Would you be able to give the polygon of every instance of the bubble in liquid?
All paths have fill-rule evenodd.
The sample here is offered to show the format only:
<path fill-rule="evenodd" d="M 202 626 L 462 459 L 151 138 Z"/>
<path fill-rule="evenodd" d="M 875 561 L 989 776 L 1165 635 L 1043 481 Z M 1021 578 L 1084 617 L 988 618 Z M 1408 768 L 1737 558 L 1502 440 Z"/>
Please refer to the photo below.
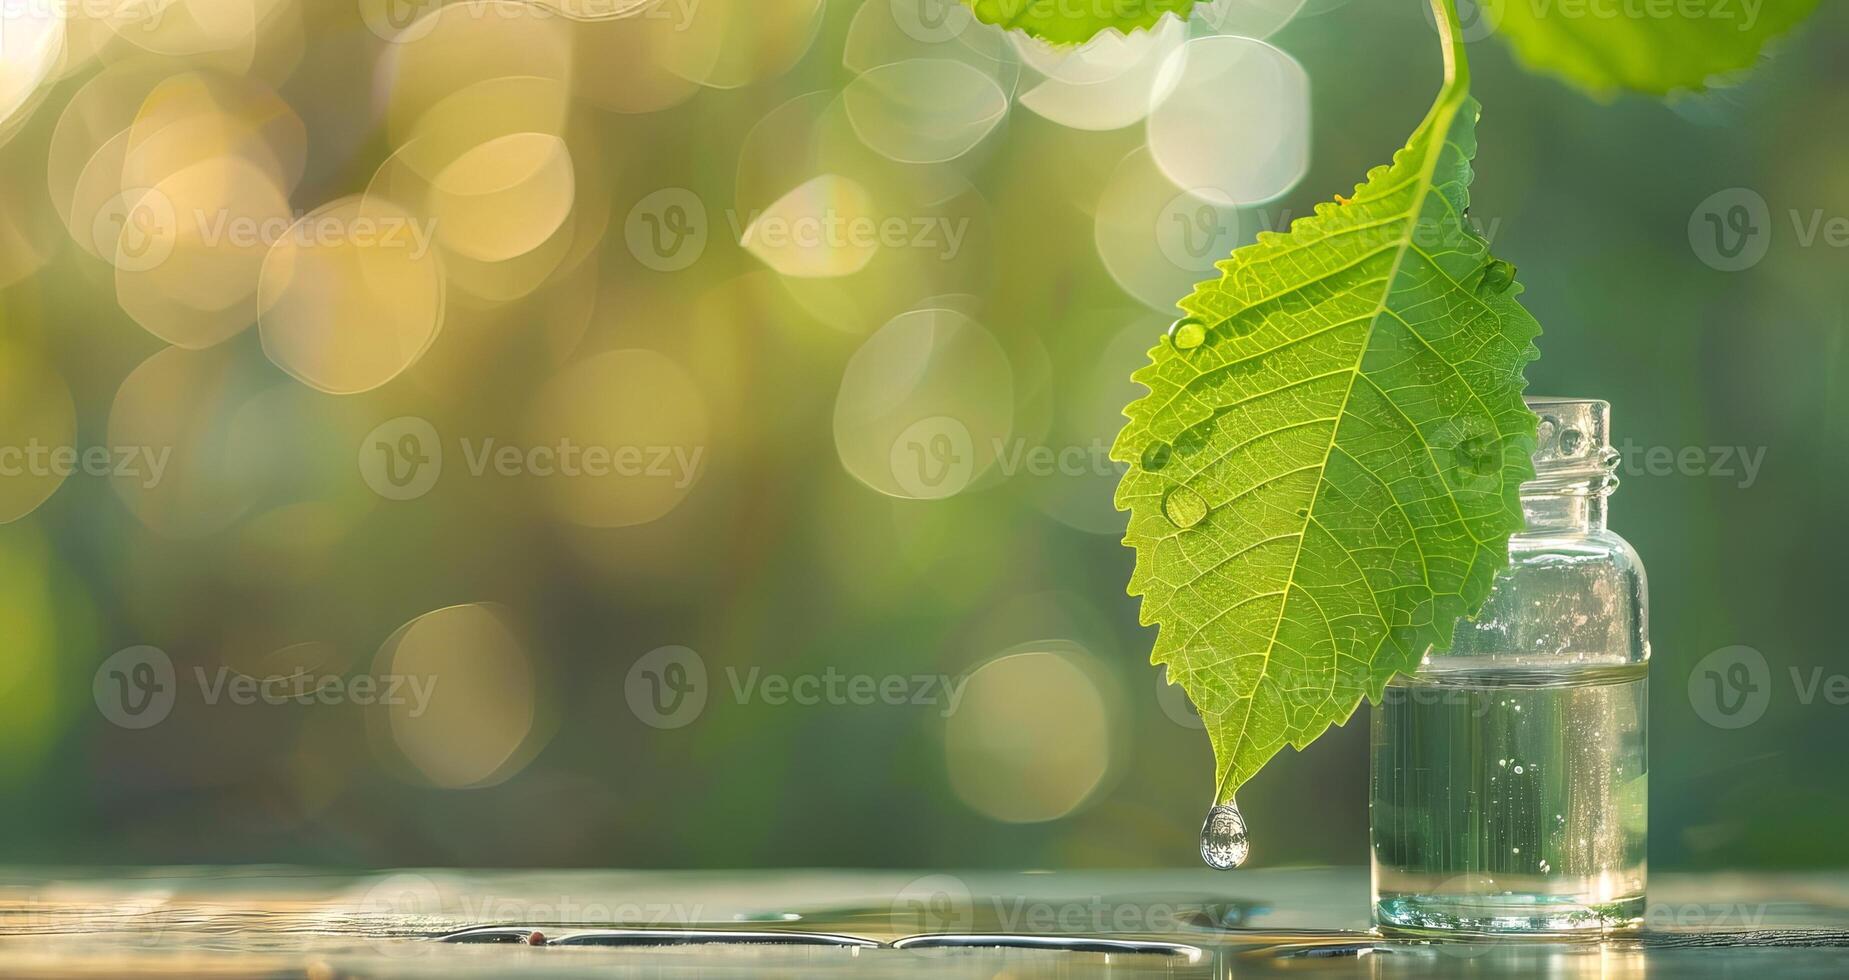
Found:
<path fill-rule="evenodd" d="M 1176 486 L 1166 495 L 1163 502 L 1163 514 L 1178 528 L 1187 529 L 1199 524 L 1208 514 L 1209 508 L 1204 498 L 1197 492 L 1187 486 Z"/>
<path fill-rule="evenodd" d="M 1212 807 L 1203 825 L 1200 837 L 1200 850 L 1203 861 L 1215 870 L 1231 870 L 1239 868 L 1249 858 L 1250 848 L 1246 823 L 1242 813 L 1234 801 Z"/>

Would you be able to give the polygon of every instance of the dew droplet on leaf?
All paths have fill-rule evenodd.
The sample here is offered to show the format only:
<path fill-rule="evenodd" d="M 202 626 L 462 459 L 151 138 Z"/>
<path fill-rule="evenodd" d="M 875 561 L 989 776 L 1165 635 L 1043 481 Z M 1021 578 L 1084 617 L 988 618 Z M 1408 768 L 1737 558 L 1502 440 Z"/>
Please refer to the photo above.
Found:
<path fill-rule="evenodd" d="M 1176 321 L 1170 328 L 1169 337 L 1177 349 L 1184 351 L 1196 349 L 1202 345 L 1206 338 L 1206 327 L 1199 319 L 1190 317 Z"/>
<path fill-rule="evenodd" d="M 1157 441 L 1146 448 L 1143 452 L 1141 458 L 1141 466 L 1146 471 L 1153 472 L 1158 471 L 1166 466 L 1172 455 L 1172 447 L 1166 442 Z"/>
<path fill-rule="evenodd" d="M 1513 284 L 1517 270 L 1513 264 L 1502 260 L 1494 260 L 1487 266 L 1476 290 L 1478 297 L 1487 297 L 1497 295 L 1507 291 Z"/>
<path fill-rule="evenodd" d="M 1184 529 L 1191 528 L 1198 524 L 1207 516 L 1209 509 L 1205 499 L 1197 492 L 1187 486 L 1177 486 L 1169 491 L 1163 501 L 1163 511 L 1168 520 L 1177 527 Z"/>

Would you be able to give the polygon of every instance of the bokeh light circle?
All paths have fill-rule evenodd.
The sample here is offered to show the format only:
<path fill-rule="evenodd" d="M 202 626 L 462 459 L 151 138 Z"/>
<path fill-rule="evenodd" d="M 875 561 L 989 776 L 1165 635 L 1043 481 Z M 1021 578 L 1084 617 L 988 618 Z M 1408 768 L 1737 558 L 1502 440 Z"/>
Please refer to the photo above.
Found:
<path fill-rule="evenodd" d="M 355 394 L 381 387 L 416 363 L 437 337 L 444 320 L 446 291 L 443 267 L 432 249 L 429 229 L 414 214 L 383 199 L 345 197 L 304 216 L 268 253 L 262 265 L 260 287 L 262 314 L 259 327 L 265 353 L 280 368 L 310 387 L 332 394 Z"/>
<path fill-rule="evenodd" d="M 1010 823 L 1045 822 L 1067 816 L 1085 804 L 1104 780 L 1111 766 L 1113 727 L 1106 697 L 1085 667 L 1064 649 L 1071 645 L 1056 641 L 1046 644 L 1029 644 L 988 661 L 966 678 L 961 702 L 945 723 L 945 753 L 951 788 L 961 801 L 987 818 Z"/>
<path fill-rule="evenodd" d="M 944 163 L 964 156 L 984 140 L 1005 118 L 1009 105 L 1008 95 L 991 76 L 955 59 L 910 59 L 873 68 L 854 79 L 842 93 L 847 116 L 863 143 L 879 154 L 897 162 L 916 164 Z"/>
<path fill-rule="evenodd" d="M 20 343 L 0 339 L 0 525 L 16 521 L 35 511 L 63 484 L 79 461 L 58 454 L 75 454 L 76 418 L 73 396 L 62 375 L 46 357 Z"/>
<path fill-rule="evenodd" d="M 440 242 L 447 249 L 479 262 L 501 262 L 526 254 L 549 240 L 571 215 L 575 181 L 570 151 L 563 139 L 550 133 L 520 132 L 490 140 L 468 150 L 443 169 L 432 181 L 429 211 Z"/>
<path fill-rule="evenodd" d="M 942 499 L 966 490 L 996 463 L 1014 433 L 1015 377 L 1008 355 L 988 330 L 963 313 L 948 309 L 923 309 L 901 315 L 872 335 L 850 359 L 837 398 L 834 416 L 835 449 L 847 471 L 870 488 L 890 496 L 915 499 Z"/>
<path fill-rule="evenodd" d="M 753 218 L 741 237 L 741 245 L 779 274 L 799 278 L 831 278 L 855 274 L 866 268 L 881 248 L 883 223 L 877 212 L 870 190 L 850 178 L 826 173 L 795 188 Z"/>
<path fill-rule="evenodd" d="M 596 528 L 627 527 L 655 522 L 679 506 L 707 470 L 711 430 L 706 399 L 685 369 L 664 355 L 647 349 L 605 351 L 569 366 L 549 380 L 534 399 L 525 419 L 526 475 L 553 514 L 567 523 Z"/>
<path fill-rule="evenodd" d="M 1287 24 L 1303 10 L 1306 0 L 1215 0 L 1197 6 L 1194 18 L 1204 27 L 1217 33 L 1260 39 L 1268 38 Z"/>
<path fill-rule="evenodd" d="M 117 300 L 126 312 L 152 334 L 180 347 L 201 348 L 221 343 L 257 322 L 260 310 L 258 278 L 272 243 L 294 223 L 285 191 L 265 169 L 236 156 L 222 156 L 191 164 L 138 196 L 127 207 L 115 255 Z"/>
<path fill-rule="evenodd" d="M 1307 171 L 1310 154 L 1310 103 L 1308 74 L 1292 56 L 1261 41 L 1229 35 L 1192 39 L 1168 58 L 1156 87 L 1157 100 L 1147 120 L 1148 146 L 1156 164 L 1178 188 L 1213 188 L 1227 196 L 1217 203 L 1231 205 L 1262 203 L 1283 195 L 1298 183 Z"/>
<path fill-rule="evenodd" d="M 236 354 L 223 346 L 197 352 L 174 346 L 154 354 L 131 372 L 118 389 L 107 422 L 107 445 L 128 464 L 111 470 L 111 487 L 144 527 L 172 538 L 202 538 L 232 525 L 253 507 L 268 477 L 267 466 L 273 458 L 274 433 L 266 429 L 267 418 L 245 411 L 262 390 L 262 383 L 241 365 Z"/>
<path fill-rule="evenodd" d="M 1175 75 L 1163 72 L 1169 58 L 1186 42 L 1188 28 L 1175 18 L 1165 18 L 1152 29 L 1124 35 L 1110 31 L 1076 48 L 1056 49 L 1020 34 L 1014 41 L 1028 65 L 1046 77 L 1021 92 L 1020 105 L 1057 124 L 1080 130 L 1114 130 L 1142 121 L 1165 94 L 1156 86 L 1174 83 Z"/>
<path fill-rule="evenodd" d="M 436 610 L 403 626 L 382 646 L 375 660 L 374 674 L 403 695 L 384 705 L 393 744 L 404 761 L 428 784 L 447 789 L 475 788 L 497 784 L 517 772 L 524 759 L 521 752 L 533 735 L 537 713 L 537 683 L 532 659 L 500 608 L 472 603 Z"/>
<path fill-rule="evenodd" d="M 66 44 L 66 20 L 62 5 L 52 0 L 36 0 L 32 2 L 0 4 L 0 144 L 4 144 L 45 95 L 47 85 L 58 68 Z"/>
<path fill-rule="evenodd" d="M 1126 292 L 1154 309 L 1169 310 L 1199 282 L 1215 277 L 1215 264 L 1229 256 L 1234 248 L 1248 240 L 1242 211 L 1222 202 L 1227 193 L 1217 188 L 1184 189 L 1175 185 L 1159 169 L 1147 147 L 1135 149 L 1120 162 L 1100 195 L 1094 219 L 1094 244 L 1107 271 Z"/>

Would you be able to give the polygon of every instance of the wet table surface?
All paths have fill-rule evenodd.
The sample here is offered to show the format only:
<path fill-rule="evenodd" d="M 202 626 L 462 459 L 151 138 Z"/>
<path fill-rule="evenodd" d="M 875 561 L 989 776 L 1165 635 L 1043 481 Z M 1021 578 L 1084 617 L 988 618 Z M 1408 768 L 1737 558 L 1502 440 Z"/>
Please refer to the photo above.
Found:
<path fill-rule="evenodd" d="M 1366 872 L 1360 869 L 1018 873 L 792 872 L 737 873 L 407 871 L 365 876 L 283 868 L 0 871 L 0 976 L 65 977 L 538 977 L 1237 977 L 1242 976 L 1849 977 L 1849 874 L 1653 876 L 1648 927 L 1636 937 L 1602 941 L 1417 942 L 1383 939 L 1368 932 Z"/>

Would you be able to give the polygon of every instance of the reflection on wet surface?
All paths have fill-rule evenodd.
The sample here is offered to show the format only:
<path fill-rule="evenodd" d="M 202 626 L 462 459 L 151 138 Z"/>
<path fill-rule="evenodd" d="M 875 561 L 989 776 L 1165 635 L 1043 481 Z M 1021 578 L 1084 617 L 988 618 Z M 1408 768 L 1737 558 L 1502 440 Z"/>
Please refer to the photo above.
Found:
<path fill-rule="evenodd" d="M 1381 938 L 1366 929 L 1366 874 L 1358 869 L 1266 870 L 1223 875 L 1200 871 L 1046 874 L 481 872 L 421 871 L 358 877 L 285 869 L 0 873 L 0 971 L 52 977 L 178 976 L 371 977 L 579 976 L 612 972 L 653 976 L 1049 978 L 1083 976 L 1222 978 L 1278 975 L 1377 978 L 1461 975 L 1538 977 L 1849 976 L 1849 880 L 1838 876 L 1660 876 L 1649 928 L 1639 936 L 1603 941 L 1468 942 Z"/>

